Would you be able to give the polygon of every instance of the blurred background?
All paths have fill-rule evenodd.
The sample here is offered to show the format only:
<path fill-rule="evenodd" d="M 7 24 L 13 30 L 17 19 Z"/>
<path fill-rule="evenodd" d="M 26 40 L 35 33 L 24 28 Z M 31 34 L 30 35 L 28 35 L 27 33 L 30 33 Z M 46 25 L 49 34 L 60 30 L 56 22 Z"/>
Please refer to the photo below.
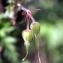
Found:
<path fill-rule="evenodd" d="M 33 13 L 33 16 L 38 23 L 39 21 L 41 28 L 40 27 L 39 42 L 39 47 L 41 62 L 44 63 L 63 63 L 63 0 L 0 0 L 0 63 L 39 63 L 37 51 L 37 49 L 34 38 L 30 43 L 29 52 L 29 53 L 26 59 L 24 60 L 26 61 L 22 61 L 22 59 L 26 54 L 26 50 L 24 45 L 24 41 L 21 34 L 24 29 L 26 28 L 26 24 L 24 20 L 25 16 L 26 15 L 22 15 L 23 10 L 18 10 L 17 6 L 14 6 L 14 2 L 16 4 L 18 2 L 19 2 L 25 7 L 31 10 L 37 9 L 41 9 L 42 10 Z M 12 24 L 12 20 L 14 22 L 15 20 L 17 24 L 15 25 Z M 13 16 L 9 14 L 13 14 L 11 13 L 14 12 L 14 17 L 11 17 Z"/>

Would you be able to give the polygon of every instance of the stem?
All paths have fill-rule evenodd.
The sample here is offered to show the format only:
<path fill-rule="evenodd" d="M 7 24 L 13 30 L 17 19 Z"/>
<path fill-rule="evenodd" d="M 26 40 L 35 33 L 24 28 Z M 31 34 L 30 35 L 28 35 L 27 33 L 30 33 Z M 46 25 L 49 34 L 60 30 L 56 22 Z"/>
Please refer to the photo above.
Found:
<path fill-rule="evenodd" d="M 26 56 L 21 60 L 24 61 L 28 55 L 28 48 L 29 48 L 27 44 L 26 47 Z"/>
<path fill-rule="evenodd" d="M 17 6 L 26 12 L 29 10 L 24 7 L 19 3 L 18 2 Z"/>
<path fill-rule="evenodd" d="M 39 43 L 38 38 L 35 34 L 35 37 L 36 45 L 38 49 L 38 53 L 39 63 L 41 63 L 41 61 L 39 53 Z"/>
<path fill-rule="evenodd" d="M 25 8 L 26 7 L 21 6 L 21 9 L 25 11 L 26 12 L 31 11 Z"/>
<path fill-rule="evenodd" d="M 20 4 L 18 2 L 18 7 L 25 11 L 30 18 L 31 18 L 32 22 L 36 22 L 32 15 L 30 10 L 27 9 Z"/>
<path fill-rule="evenodd" d="M 29 17 L 27 20 L 27 25 L 26 29 L 29 30 Z"/>
<path fill-rule="evenodd" d="M 32 15 L 30 14 L 28 14 L 31 19 L 33 23 L 36 22 Z"/>
<path fill-rule="evenodd" d="M 27 11 L 27 15 L 31 18 L 32 22 L 36 22 L 31 13 L 31 11 L 22 6 L 21 9 L 25 11 L 26 13 Z"/>

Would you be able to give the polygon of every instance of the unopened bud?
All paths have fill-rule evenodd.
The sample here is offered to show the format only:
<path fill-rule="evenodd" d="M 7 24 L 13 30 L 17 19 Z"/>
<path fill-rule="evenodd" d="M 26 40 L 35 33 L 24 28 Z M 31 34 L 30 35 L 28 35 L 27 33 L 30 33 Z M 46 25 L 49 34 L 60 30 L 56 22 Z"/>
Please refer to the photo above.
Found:
<path fill-rule="evenodd" d="M 32 35 L 33 37 L 31 30 L 25 30 L 22 32 L 22 36 L 24 40 L 24 41 L 29 42 L 32 40 Z"/>
<path fill-rule="evenodd" d="M 38 34 L 40 31 L 40 24 L 38 22 L 35 22 L 31 23 L 30 27 L 33 33 Z"/>

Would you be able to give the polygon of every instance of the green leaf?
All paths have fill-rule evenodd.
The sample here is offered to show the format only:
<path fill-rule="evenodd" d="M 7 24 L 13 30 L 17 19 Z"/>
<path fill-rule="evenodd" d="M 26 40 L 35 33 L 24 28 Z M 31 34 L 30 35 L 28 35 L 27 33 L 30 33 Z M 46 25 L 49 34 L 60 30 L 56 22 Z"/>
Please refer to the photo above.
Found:
<path fill-rule="evenodd" d="M 8 51 L 15 51 L 16 48 L 15 47 L 13 44 L 6 43 L 5 46 L 6 47 Z"/>
<path fill-rule="evenodd" d="M 9 28 L 4 28 L 5 33 L 6 32 L 10 32 L 14 30 L 16 28 L 12 27 L 7 27 Z"/>
<path fill-rule="evenodd" d="M 16 63 L 18 60 L 18 55 L 16 51 L 11 51 L 6 48 L 4 52 L 4 55 L 8 57 L 7 58 L 13 62 L 14 63 Z"/>
<path fill-rule="evenodd" d="M 2 30 L 0 30 L 0 37 L 5 37 L 6 35 L 4 31 Z"/>
<path fill-rule="evenodd" d="M 16 41 L 17 40 L 13 37 L 8 36 L 4 38 L 3 42 L 8 43 L 15 43 Z"/>

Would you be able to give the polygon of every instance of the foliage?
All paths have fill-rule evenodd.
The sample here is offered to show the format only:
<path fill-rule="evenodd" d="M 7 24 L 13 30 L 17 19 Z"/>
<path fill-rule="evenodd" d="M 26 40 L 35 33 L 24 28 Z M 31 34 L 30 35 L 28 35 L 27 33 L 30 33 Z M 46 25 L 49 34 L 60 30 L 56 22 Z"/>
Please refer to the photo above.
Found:
<path fill-rule="evenodd" d="M 13 26 L 11 26 L 10 19 L 8 18 L 3 18 L 3 15 L 0 19 L 0 45 L 4 50 L 4 54 L 7 58 L 8 56 L 9 61 L 10 59 L 14 62 L 17 61 L 17 56 L 18 58 L 16 51 L 16 46 L 15 48 L 14 43 L 16 43 L 16 38 L 15 38 L 11 36 L 10 37 L 10 33 L 14 30 L 15 30 L 15 27 Z"/>

